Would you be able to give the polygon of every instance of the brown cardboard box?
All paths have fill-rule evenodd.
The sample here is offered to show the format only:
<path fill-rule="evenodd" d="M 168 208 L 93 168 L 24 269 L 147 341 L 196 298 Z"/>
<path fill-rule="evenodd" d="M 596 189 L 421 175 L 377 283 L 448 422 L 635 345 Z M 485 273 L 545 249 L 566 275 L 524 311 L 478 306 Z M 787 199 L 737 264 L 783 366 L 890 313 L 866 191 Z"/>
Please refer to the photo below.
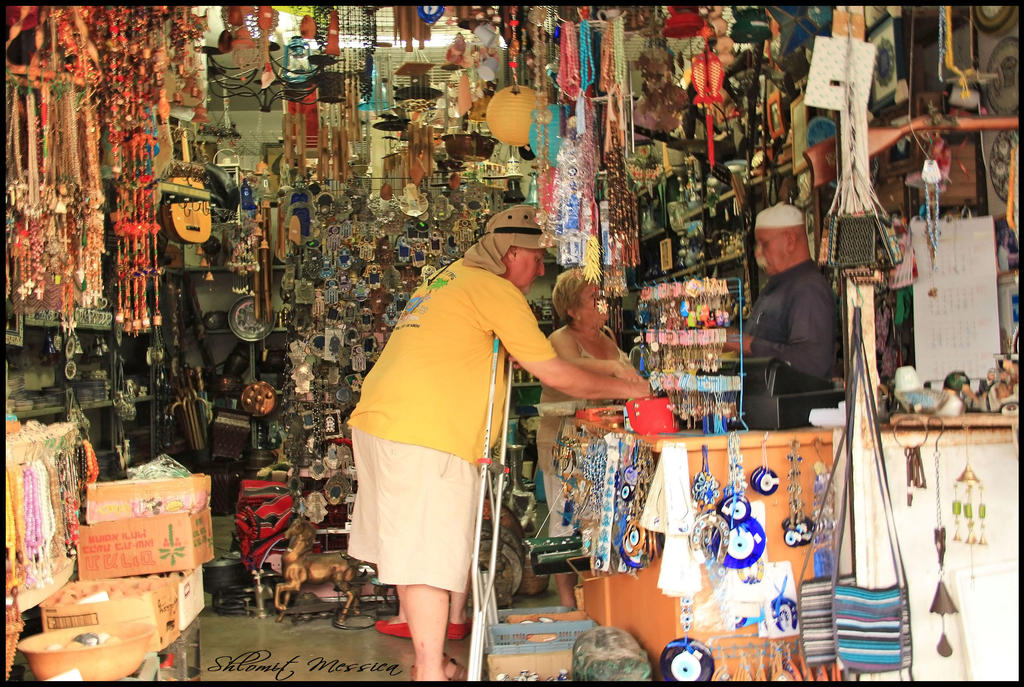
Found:
<path fill-rule="evenodd" d="M 128 480 L 92 483 L 87 486 L 86 501 L 86 523 L 93 524 L 138 517 L 187 512 L 199 512 L 210 505 L 211 477 L 204 474 L 196 474 L 188 477 L 156 480 Z"/>
<path fill-rule="evenodd" d="M 177 626 L 179 630 L 184 631 L 200 613 L 205 606 L 203 582 L 203 569 L 200 565 L 195 570 L 182 572 L 175 572 L 159 576 L 167 579 L 177 587 L 178 613 Z"/>
<path fill-rule="evenodd" d="M 78 566 L 80 579 L 87 580 L 175 571 L 191 571 L 213 558 L 212 522 L 211 511 L 207 508 L 197 513 L 182 513 L 135 518 L 82 526 L 78 544 Z"/>
<path fill-rule="evenodd" d="M 544 681 L 550 678 L 557 678 L 561 669 L 569 671 L 571 680 L 572 662 L 572 652 L 569 648 L 561 651 L 530 653 L 506 654 L 491 654 L 487 656 L 488 679 L 492 681 L 497 680 L 498 675 L 503 673 L 513 678 L 517 676 L 524 670 L 537 673 L 539 681 Z"/>
<path fill-rule="evenodd" d="M 148 650 L 157 651 L 167 646 L 179 637 L 178 618 L 178 590 L 174 581 L 164 578 L 126 578 L 71 582 L 40 604 L 43 632 L 69 628 L 137 622 L 150 623 L 158 629 Z M 105 591 L 110 600 L 88 603 L 78 603 L 83 599 Z"/>

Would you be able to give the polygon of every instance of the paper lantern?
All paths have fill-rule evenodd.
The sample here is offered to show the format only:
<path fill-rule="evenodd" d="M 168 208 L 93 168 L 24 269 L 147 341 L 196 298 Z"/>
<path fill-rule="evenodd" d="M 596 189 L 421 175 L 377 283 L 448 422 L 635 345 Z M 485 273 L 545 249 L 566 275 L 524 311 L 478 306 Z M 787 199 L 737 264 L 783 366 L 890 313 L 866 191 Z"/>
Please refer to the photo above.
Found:
<path fill-rule="evenodd" d="M 536 96 L 532 89 L 520 85 L 516 94 L 516 86 L 510 86 L 494 94 L 487 108 L 486 120 L 492 135 L 503 143 L 513 146 L 524 146 L 530 143 L 529 133 L 532 120 L 532 113 L 536 105 Z"/>
<path fill-rule="evenodd" d="M 698 12 L 696 6 L 669 6 L 670 17 L 666 21 L 662 33 L 665 38 L 694 38 L 700 34 L 700 29 L 704 26 L 705 22 Z"/>

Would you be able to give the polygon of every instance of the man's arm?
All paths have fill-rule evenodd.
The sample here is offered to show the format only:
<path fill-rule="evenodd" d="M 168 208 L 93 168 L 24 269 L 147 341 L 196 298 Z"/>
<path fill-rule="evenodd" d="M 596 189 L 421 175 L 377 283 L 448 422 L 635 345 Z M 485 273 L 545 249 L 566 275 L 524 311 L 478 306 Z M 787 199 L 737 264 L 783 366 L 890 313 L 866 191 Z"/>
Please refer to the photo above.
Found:
<path fill-rule="evenodd" d="M 573 397 L 585 399 L 630 398 L 650 395 L 649 381 L 644 380 L 630 381 L 600 374 L 557 357 L 545 361 L 521 362 L 519 364 L 538 379 L 543 384 Z"/>

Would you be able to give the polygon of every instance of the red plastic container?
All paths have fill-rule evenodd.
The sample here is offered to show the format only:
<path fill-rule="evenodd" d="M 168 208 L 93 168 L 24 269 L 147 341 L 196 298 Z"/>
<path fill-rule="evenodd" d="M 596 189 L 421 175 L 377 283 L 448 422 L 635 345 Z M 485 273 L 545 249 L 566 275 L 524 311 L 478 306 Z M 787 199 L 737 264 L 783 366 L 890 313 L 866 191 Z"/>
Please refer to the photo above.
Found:
<path fill-rule="evenodd" d="M 626 410 L 631 430 L 636 433 L 644 435 L 653 435 L 665 433 L 674 433 L 678 431 L 675 416 L 670 407 L 670 400 L 666 397 L 647 397 L 649 398 L 632 399 L 626 402 Z"/>

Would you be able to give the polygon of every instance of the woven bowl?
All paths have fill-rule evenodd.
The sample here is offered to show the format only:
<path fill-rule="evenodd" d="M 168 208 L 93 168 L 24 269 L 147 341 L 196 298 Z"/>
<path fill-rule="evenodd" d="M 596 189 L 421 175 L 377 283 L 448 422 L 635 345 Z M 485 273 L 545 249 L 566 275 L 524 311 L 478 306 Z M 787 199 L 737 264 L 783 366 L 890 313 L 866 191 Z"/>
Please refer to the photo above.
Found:
<path fill-rule="evenodd" d="M 18 648 L 26 657 L 36 680 L 45 680 L 77 668 L 85 681 L 99 681 L 118 680 L 131 674 L 138 669 L 144 658 L 152 636 L 156 631 L 155 625 L 144 623 L 125 623 L 80 627 L 46 632 L 29 637 L 19 642 Z M 99 634 L 104 632 L 112 637 L 103 644 L 96 646 L 73 645 L 68 647 L 74 637 L 87 632 Z M 65 648 L 49 650 L 54 644 Z"/>

